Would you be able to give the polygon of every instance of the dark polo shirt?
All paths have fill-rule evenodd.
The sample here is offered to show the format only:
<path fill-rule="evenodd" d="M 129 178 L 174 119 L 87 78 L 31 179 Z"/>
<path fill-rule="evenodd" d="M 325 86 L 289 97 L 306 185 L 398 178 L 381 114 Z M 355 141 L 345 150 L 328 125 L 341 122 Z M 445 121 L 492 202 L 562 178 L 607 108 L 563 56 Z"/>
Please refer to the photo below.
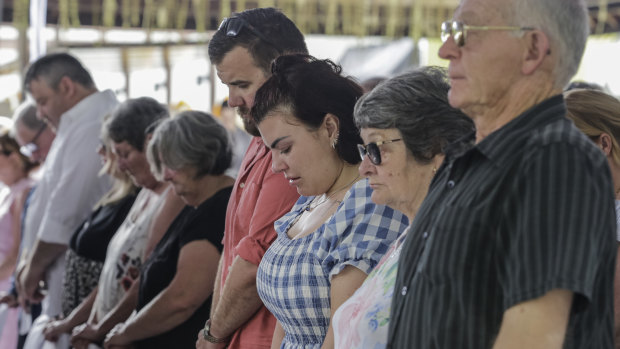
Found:
<path fill-rule="evenodd" d="M 447 150 L 445 161 L 432 183 L 427 197 L 417 214 L 401 254 L 394 293 L 389 333 L 388 348 L 492 348 L 499 331 L 504 311 L 516 304 L 542 296 L 552 289 L 568 289 L 575 293 L 564 348 L 613 348 L 613 282 L 617 243 L 613 191 L 608 165 L 602 152 L 568 120 L 562 96 L 555 96 L 527 111 L 478 143 L 456 153 Z"/>

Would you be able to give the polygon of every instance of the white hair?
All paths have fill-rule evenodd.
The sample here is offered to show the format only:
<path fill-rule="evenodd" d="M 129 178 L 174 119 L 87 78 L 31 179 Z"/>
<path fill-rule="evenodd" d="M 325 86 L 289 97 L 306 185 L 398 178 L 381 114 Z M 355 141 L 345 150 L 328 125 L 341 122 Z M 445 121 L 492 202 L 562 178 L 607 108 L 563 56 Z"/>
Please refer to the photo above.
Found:
<path fill-rule="evenodd" d="M 555 87 L 562 88 L 566 86 L 577 71 L 584 51 L 589 31 L 589 19 L 586 6 L 583 0 L 513 0 L 505 2 L 508 6 L 503 10 L 510 25 L 534 27 L 541 30 L 549 37 L 550 47 L 557 59 L 554 71 Z"/>

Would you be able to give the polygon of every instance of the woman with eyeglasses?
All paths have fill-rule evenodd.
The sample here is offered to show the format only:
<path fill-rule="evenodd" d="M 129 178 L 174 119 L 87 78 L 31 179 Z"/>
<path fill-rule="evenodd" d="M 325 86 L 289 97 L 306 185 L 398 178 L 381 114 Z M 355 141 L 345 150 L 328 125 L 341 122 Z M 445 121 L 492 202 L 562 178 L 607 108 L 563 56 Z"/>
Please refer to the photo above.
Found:
<path fill-rule="evenodd" d="M 610 169 L 615 192 L 615 205 L 618 224 L 617 234 L 618 248 L 618 255 L 614 285 L 614 307 L 616 344 L 620 342 L 620 100 L 602 91 L 591 89 L 575 89 L 563 93 L 567 109 L 567 117 L 572 120 L 577 128 L 590 138 L 605 155 Z"/>
<path fill-rule="evenodd" d="M 18 258 L 21 233 L 21 216 L 25 198 L 33 183 L 29 173 L 38 165 L 19 152 L 20 147 L 9 128 L 10 120 L 0 127 L 0 182 L 5 185 L 0 191 L 0 293 L 10 292 L 11 286 L 11 277 L 15 270 Z M 18 337 L 17 320 L 18 313 L 16 307 L 11 308 L 7 307 L 0 310 L 0 317 L 4 318 L 4 325 L 0 327 L 0 348 L 12 348 L 16 346 Z M 28 105 L 22 105 L 16 113 L 26 113 L 35 111 Z"/>
<path fill-rule="evenodd" d="M 360 130 L 364 144 L 359 146 L 359 152 L 363 159 L 359 168 L 360 173 L 369 179 L 369 184 L 372 189 L 372 201 L 403 212 L 412 222 L 428 190 L 435 173 L 439 171 L 444 157 L 444 151 L 448 145 L 474 132 L 474 123 L 459 111 L 449 106 L 447 98 L 449 88 L 443 68 L 425 67 L 387 80 L 360 99 L 355 106 L 355 121 Z M 386 346 L 391 307 L 391 302 L 402 243 L 407 236 L 405 231 L 391 246 L 389 250 L 354 295 L 342 304 L 335 313 L 333 322 L 336 348 L 382 348 Z"/>
<path fill-rule="evenodd" d="M 277 322 L 271 347 L 294 348 L 333 347 L 333 334 L 330 324 L 334 310 L 352 294 L 407 225 L 407 218 L 399 212 L 385 206 L 374 204 L 370 199 L 371 190 L 367 181 L 358 172 L 359 156 L 356 145 L 362 141 L 353 122 L 353 106 L 363 92 L 358 84 L 340 74 L 341 68 L 328 60 L 319 60 L 303 54 L 277 57 L 272 66 L 273 74 L 257 92 L 251 113 L 265 143 L 272 153 L 272 169 L 283 174 L 302 196 L 288 213 L 275 222 L 277 237 L 263 257 L 257 272 L 257 291 L 264 304 L 276 316 Z"/>

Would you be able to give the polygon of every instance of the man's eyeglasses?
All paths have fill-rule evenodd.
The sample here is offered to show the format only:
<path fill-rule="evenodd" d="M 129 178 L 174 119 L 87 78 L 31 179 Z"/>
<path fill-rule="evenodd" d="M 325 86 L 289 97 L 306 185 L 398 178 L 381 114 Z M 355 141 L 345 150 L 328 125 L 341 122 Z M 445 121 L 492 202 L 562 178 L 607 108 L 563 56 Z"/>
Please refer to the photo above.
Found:
<path fill-rule="evenodd" d="M 257 37 L 266 43 L 273 47 L 281 54 L 283 53 L 282 49 L 275 43 L 260 32 L 252 25 L 248 22 L 242 18 L 238 17 L 229 17 L 223 19 L 218 29 L 219 30 L 224 30 L 228 37 L 237 37 L 241 33 L 244 28 L 246 28 Z"/>
<path fill-rule="evenodd" d="M 31 157 L 33 153 L 37 151 L 39 149 L 37 144 L 36 143 L 36 142 L 42 133 L 45 129 L 47 125 L 46 123 L 43 123 L 41 127 L 40 127 L 38 131 L 30 142 L 20 147 L 20 151 L 24 156 Z"/>
<path fill-rule="evenodd" d="M 393 139 L 391 140 L 375 142 L 372 142 L 365 145 L 361 144 L 357 145 L 362 161 L 367 154 L 372 164 L 376 165 L 380 165 L 382 160 L 380 151 L 379 146 L 385 144 L 401 141 L 403 139 Z"/>
<path fill-rule="evenodd" d="M 480 31 L 499 30 L 510 31 L 525 31 L 536 30 L 532 27 L 504 26 L 472 26 L 461 23 L 463 22 L 451 21 L 444 21 L 441 26 L 441 38 L 442 42 L 446 42 L 452 35 L 457 46 L 462 47 L 464 46 L 466 41 L 467 31 L 477 30 Z"/>

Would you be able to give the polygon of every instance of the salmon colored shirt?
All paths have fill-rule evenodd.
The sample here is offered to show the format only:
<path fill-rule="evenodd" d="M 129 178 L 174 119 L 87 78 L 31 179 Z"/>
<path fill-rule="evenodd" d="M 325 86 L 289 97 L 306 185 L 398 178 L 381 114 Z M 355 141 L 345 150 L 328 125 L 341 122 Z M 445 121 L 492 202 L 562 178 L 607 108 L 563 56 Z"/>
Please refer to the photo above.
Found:
<path fill-rule="evenodd" d="M 233 261 L 237 255 L 245 260 L 258 266 L 265 252 L 277 236 L 274 227 L 274 221 L 290 211 L 293 205 L 299 197 L 295 187 L 289 185 L 282 173 L 274 173 L 271 168 L 271 153 L 260 137 L 254 137 L 249 146 L 243 161 L 229 201 L 226 216 L 225 233 L 223 241 L 224 249 L 224 257 L 220 290 L 222 290 Z M 272 314 L 263 305 L 257 313 L 233 334 L 228 349 L 246 348 L 270 348 L 276 321 Z"/>

